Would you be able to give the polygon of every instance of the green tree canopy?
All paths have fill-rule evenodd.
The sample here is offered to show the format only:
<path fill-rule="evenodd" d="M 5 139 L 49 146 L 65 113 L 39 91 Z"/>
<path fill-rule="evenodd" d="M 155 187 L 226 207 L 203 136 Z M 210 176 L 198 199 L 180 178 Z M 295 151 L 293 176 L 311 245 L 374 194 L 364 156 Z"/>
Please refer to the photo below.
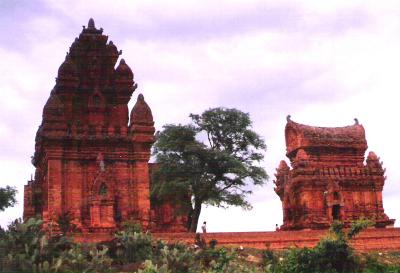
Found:
<path fill-rule="evenodd" d="M 154 146 L 154 153 L 158 167 L 153 179 L 152 194 L 158 198 L 175 196 L 175 200 L 187 201 L 190 197 L 193 204 L 186 205 L 189 215 L 188 229 L 192 232 L 196 231 L 202 204 L 208 204 L 218 206 L 232 205 L 250 209 L 251 207 L 246 198 L 251 192 L 248 185 L 263 185 L 267 178 L 266 172 L 259 164 L 264 157 L 266 146 L 262 138 L 252 130 L 252 123 L 248 114 L 235 109 L 215 108 L 206 111 L 199 115 L 191 114 L 192 124 L 186 125 L 165 125 L 162 131 L 156 133 L 156 142 Z"/>
<path fill-rule="evenodd" d="M 12 206 L 17 203 L 15 196 L 17 192 L 17 190 L 13 187 L 7 186 L 4 188 L 0 187 L 0 211 L 4 211 L 7 208 Z"/>

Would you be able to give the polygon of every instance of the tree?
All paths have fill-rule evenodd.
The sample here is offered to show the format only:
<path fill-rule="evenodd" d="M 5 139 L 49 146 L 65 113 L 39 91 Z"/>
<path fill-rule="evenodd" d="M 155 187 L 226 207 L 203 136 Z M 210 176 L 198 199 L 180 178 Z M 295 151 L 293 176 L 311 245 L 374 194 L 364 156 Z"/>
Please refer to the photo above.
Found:
<path fill-rule="evenodd" d="M 251 209 L 251 205 L 246 201 L 246 197 L 253 192 L 249 189 L 249 185 L 263 185 L 267 178 L 266 171 L 258 165 L 264 157 L 265 144 L 262 138 L 251 129 L 252 125 L 249 115 L 236 109 L 214 108 L 206 111 L 199 115 L 191 114 L 192 124 L 186 125 L 165 125 L 162 131 L 156 133 L 156 142 L 154 146 L 154 153 L 158 167 L 154 175 L 152 193 L 159 199 L 174 196 L 176 200 L 188 200 L 188 195 L 193 203 L 186 206 L 189 214 L 188 230 L 192 232 L 196 231 L 202 204 L 208 204 L 218 206 L 232 205 L 241 207 L 245 209 Z M 203 137 L 204 141 L 200 141 Z"/>
<path fill-rule="evenodd" d="M 16 200 L 15 196 L 17 192 L 17 190 L 13 187 L 7 186 L 4 188 L 0 187 L 0 211 L 4 211 L 7 208 L 12 206 L 16 204 L 17 201 Z"/>

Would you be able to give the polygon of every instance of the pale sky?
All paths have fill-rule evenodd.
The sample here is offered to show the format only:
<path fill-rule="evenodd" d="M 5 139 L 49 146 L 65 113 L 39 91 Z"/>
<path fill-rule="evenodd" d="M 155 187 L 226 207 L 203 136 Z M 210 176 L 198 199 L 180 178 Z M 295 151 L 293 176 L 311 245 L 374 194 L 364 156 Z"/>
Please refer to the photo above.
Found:
<path fill-rule="evenodd" d="M 400 219 L 400 212 L 398 208 L 400 169 L 397 165 L 399 149 L 398 145 L 400 108 L 398 104 L 400 85 L 400 3 L 396 1 L 268 1 L 264 0 L 222 1 L 103 1 L 31 0 L 22 1 L 0 0 L 0 89 L 3 95 L 0 104 L 0 186 L 13 185 L 19 189 L 18 205 L 0 213 L 0 224 L 4 226 L 13 219 L 22 216 L 23 186 L 34 171 L 29 159 L 33 155 L 35 133 L 41 122 L 42 109 L 54 85 L 57 72 L 70 46 L 90 17 L 94 18 L 97 28 L 101 27 L 118 48 L 123 50 L 122 57 L 132 69 L 139 87 L 133 95 L 133 102 L 141 92 L 152 109 L 157 129 L 168 123 L 187 123 L 189 113 L 199 113 L 211 107 L 233 107 L 249 113 L 254 123 L 254 130 L 264 137 L 268 147 L 264 164 L 270 178 L 265 187 L 255 188 L 250 200 L 254 207 L 253 211 L 244 211 L 239 208 L 224 209 L 208 207 L 203 210 L 200 221 L 207 220 L 208 231 L 243 231 L 274 230 L 275 223 L 282 224 L 281 202 L 273 190 L 274 172 L 281 159 L 285 159 L 284 127 L 289 113 L 296 122 L 319 126 L 343 126 L 353 124 L 356 116 L 365 127 L 369 150 L 374 150 L 384 163 L 387 177 L 384 193 L 384 206 L 388 217 Z"/>

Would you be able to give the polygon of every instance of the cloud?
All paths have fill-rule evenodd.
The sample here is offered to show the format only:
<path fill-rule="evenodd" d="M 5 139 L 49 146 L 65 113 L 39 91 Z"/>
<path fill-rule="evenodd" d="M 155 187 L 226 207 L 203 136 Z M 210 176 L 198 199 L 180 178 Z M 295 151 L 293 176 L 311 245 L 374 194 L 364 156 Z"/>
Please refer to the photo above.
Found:
<path fill-rule="evenodd" d="M 47 1 L 47 8 L 77 24 L 90 17 L 94 17 L 97 22 L 107 22 L 107 29 L 111 29 L 113 34 L 123 36 L 129 33 L 141 40 L 188 40 L 192 42 L 207 39 L 218 39 L 242 33 L 256 32 L 260 30 L 268 30 L 272 32 L 286 32 L 290 33 L 297 32 L 317 34 L 328 34 L 341 33 L 350 28 L 364 27 L 369 21 L 369 14 L 357 0 L 346 4 L 336 4 L 332 9 L 325 9 L 317 5 L 301 1 L 245 1 L 220 1 L 217 6 L 213 0 L 201 1 L 115 1 L 110 5 L 108 1 L 75 1 L 72 7 L 69 1 Z"/>

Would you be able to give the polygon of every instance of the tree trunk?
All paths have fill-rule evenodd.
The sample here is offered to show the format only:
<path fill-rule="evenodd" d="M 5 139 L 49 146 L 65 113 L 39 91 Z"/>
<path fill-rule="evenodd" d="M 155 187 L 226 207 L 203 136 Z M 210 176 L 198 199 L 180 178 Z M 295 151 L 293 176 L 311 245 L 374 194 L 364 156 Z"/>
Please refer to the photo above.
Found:
<path fill-rule="evenodd" d="M 194 211 L 192 207 L 191 205 L 189 211 L 187 215 L 188 219 L 187 217 L 186 228 L 189 233 L 191 229 L 192 218 L 193 212 Z"/>
<path fill-rule="evenodd" d="M 201 207 L 202 203 L 203 202 L 195 201 L 195 203 L 192 215 L 191 215 L 192 217 L 190 226 L 190 230 L 188 231 L 195 233 L 197 229 L 198 222 L 201 211 L 202 205 Z"/>

